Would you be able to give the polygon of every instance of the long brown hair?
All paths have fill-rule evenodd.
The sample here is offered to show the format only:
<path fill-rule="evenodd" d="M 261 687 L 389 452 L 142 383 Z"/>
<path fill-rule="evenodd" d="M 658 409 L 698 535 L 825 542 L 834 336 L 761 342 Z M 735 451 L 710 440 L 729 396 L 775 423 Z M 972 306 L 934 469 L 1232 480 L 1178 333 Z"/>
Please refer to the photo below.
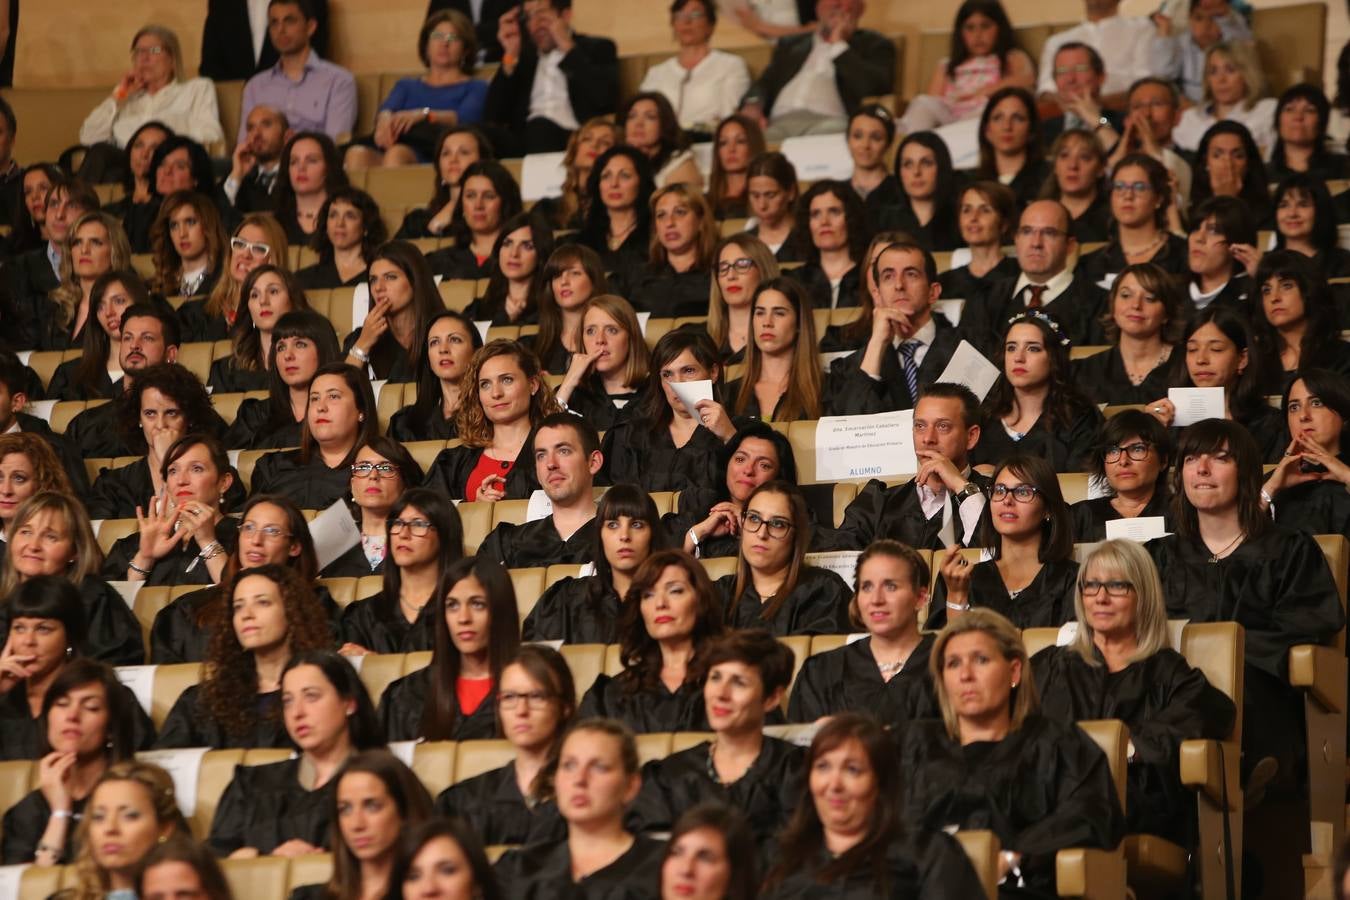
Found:
<path fill-rule="evenodd" d="M 463 398 L 456 413 L 458 433 L 464 445 L 477 448 L 488 447 L 493 439 L 493 425 L 487 418 L 478 395 L 478 382 L 483 365 L 489 360 L 501 356 L 512 356 L 527 380 L 536 382 L 537 386 L 530 403 L 529 418 L 532 426 L 547 415 L 561 411 L 552 389 L 542 377 L 542 367 L 534 353 L 515 340 L 495 339 L 475 352 L 462 383 Z"/>
<path fill-rule="evenodd" d="M 762 419 L 782 421 L 818 419 L 822 412 L 823 377 L 818 359 L 818 347 L 812 301 L 798 279 L 781 276 L 761 283 L 753 296 L 751 314 L 753 323 L 754 307 L 767 291 L 775 291 L 782 294 L 793 308 L 797 318 L 791 374 L 786 391 L 776 409 L 760 411 Z M 748 404 L 755 399 L 755 387 L 762 373 L 763 354 L 752 334 L 746 345 L 746 368 L 733 408 L 735 415 L 745 415 Z"/>
<path fill-rule="evenodd" d="M 706 330 L 716 346 L 720 348 L 726 344 L 730 325 L 728 307 L 717 276 L 717 271 L 723 251 L 729 246 L 736 246 L 754 263 L 759 272 L 761 282 L 777 278 L 781 274 L 777 260 L 764 242 L 748 232 L 741 232 L 722 239 L 715 247 L 710 262 L 711 269 L 709 309 Z"/>
<path fill-rule="evenodd" d="M 599 310 L 614 320 L 626 333 L 628 340 L 628 353 L 625 368 L 624 384 L 631 389 L 638 390 L 646 383 L 651 367 L 651 354 L 644 337 L 639 319 L 631 304 L 623 297 L 613 294 L 598 294 L 588 300 L 582 312 L 583 332 L 586 317 L 592 309 Z"/>
<path fill-rule="evenodd" d="M 265 371 L 267 367 L 262 355 L 261 334 L 247 308 L 248 298 L 253 288 L 261 277 L 267 274 L 273 274 L 280 278 L 286 290 L 290 307 L 289 311 L 312 311 L 304 290 L 296 276 L 283 266 L 268 263 L 255 268 L 243 281 L 240 291 L 240 307 L 229 333 L 232 349 L 232 362 L 237 369 L 244 371 Z"/>
<path fill-rule="evenodd" d="M 543 266 L 543 285 L 537 296 L 539 328 L 534 345 L 539 351 L 541 356 L 545 356 L 562 341 L 564 327 L 562 311 L 553 293 L 552 282 L 573 265 L 580 266 L 592 283 L 592 296 L 598 296 L 609 292 L 609 286 L 602 261 L 595 251 L 581 244 L 568 243 L 554 249 Z"/>
<path fill-rule="evenodd" d="M 230 234 L 231 240 L 239 235 L 244 227 L 253 226 L 265 232 L 269 252 L 265 262 L 284 267 L 289 267 L 289 243 L 284 229 L 273 215 L 262 213 L 251 213 L 244 216 Z M 205 304 L 205 313 L 211 318 L 237 312 L 242 292 L 242 284 L 234 280 L 230 266 L 231 246 L 227 241 L 226 248 L 227 252 L 220 268 L 220 274 Z"/>
<path fill-rule="evenodd" d="M 74 242 L 79 229 L 88 224 L 95 223 L 104 226 L 110 252 L 110 270 L 123 270 L 131 268 L 131 247 L 127 236 L 120 222 L 109 214 L 99 211 L 93 211 L 82 214 L 70 228 L 64 243 L 59 269 L 60 282 L 50 295 L 57 308 L 57 321 L 64 328 L 68 328 L 74 321 L 78 307 L 84 298 L 83 290 L 74 271 Z M 86 320 L 85 327 L 99 327 L 90 315 Z"/>
<path fill-rule="evenodd" d="M 151 242 L 155 274 L 151 280 L 151 288 L 162 297 L 171 297 L 179 294 L 183 263 L 170 234 L 170 217 L 183 207 L 191 207 L 197 214 L 205 237 L 208 275 L 213 275 L 220 270 L 227 255 L 229 240 L 217 208 L 209 198 L 195 191 L 176 191 L 164 199 L 151 229 Z"/>
<path fill-rule="evenodd" d="M 711 207 L 715 210 L 725 198 L 726 184 L 726 173 L 722 166 L 717 146 L 723 132 L 728 126 L 735 125 L 740 126 L 746 135 L 749 148 L 748 159 L 752 160 L 766 150 L 766 144 L 763 132 L 757 123 L 745 116 L 737 113 L 726 117 L 717 125 L 712 142 L 712 159 L 707 196 Z M 706 0 L 707 7 L 715 4 L 715 0 Z"/>
<path fill-rule="evenodd" d="M 760 598 L 764 601 L 759 619 L 770 623 L 777 615 L 786 599 L 797 588 L 805 564 L 804 560 L 812 535 L 807 505 L 799 487 L 782 480 L 773 480 L 757 486 L 746 500 L 744 508 L 748 510 L 756 498 L 762 494 L 777 494 L 787 499 L 793 523 L 791 538 L 792 546 L 785 579 L 772 598 Z M 726 613 L 726 619 L 730 622 L 735 605 L 746 589 L 754 584 L 751 569 L 743 552 L 738 552 L 737 570 L 733 590 Z M 760 528 L 768 528 L 767 523 Z"/>
<path fill-rule="evenodd" d="M 668 263 L 668 251 L 660 241 L 658 230 L 655 226 L 657 205 L 667 196 L 675 195 L 686 203 L 699 222 L 695 238 L 698 261 L 695 268 L 705 270 L 709 268 L 713 259 L 712 255 L 717 239 L 717 225 L 713 211 L 702 193 L 683 183 L 676 183 L 660 188 L 653 193 L 649 201 L 650 219 L 653 225 L 649 239 L 649 262 L 654 268 Z"/>
<path fill-rule="evenodd" d="M 548 761 L 530 784 L 529 796 L 536 801 L 552 796 L 552 778 L 562 740 L 576 718 L 577 706 L 575 682 L 565 659 L 558 651 L 544 644 L 522 644 L 503 668 L 518 664 L 531 679 L 546 689 L 558 705 L 558 719 L 547 757 Z M 501 718 L 498 714 L 497 721 L 499 735 L 501 728 Z"/>
<path fill-rule="evenodd" d="M 683 569 L 698 600 L 698 611 L 691 639 L 694 645 L 694 653 L 687 667 L 687 682 L 695 679 L 701 650 L 709 639 L 719 636 L 726 630 L 721 602 L 702 564 L 681 550 L 666 549 L 653 552 L 637 569 L 623 603 L 617 625 L 623 670 L 617 678 L 625 692 L 654 691 L 659 688 L 662 656 L 658 642 L 650 636 L 641 613 L 642 596 L 656 585 L 667 567 L 674 566 Z"/>
<path fill-rule="evenodd" d="M 611 146 L 621 144 L 623 137 L 622 130 L 609 115 L 592 117 L 573 132 L 567 144 L 563 161 L 565 175 L 557 208 L 557 227 L 566 228 L 576 215 L 584 216 L 591 199 L 586 190 L 586 181 L 575 163 L 581 141 L 588 131 L 600 128 L 610 131 L 612 139 Z"/>
<path fill-rule="evenodd" d="M 410 768 L 385 748 L 365 750 L 347 759 L 333 778 L 334 789 L 330 794 L 328 808 L 331 822 L 329 838 L 333 861 L 332 875 L 324 887 L 324 897 L 328 900 L 358 900 L 362 895 L 361 864 L 343 838 L 341 831 L 338 792 L 342 779 L 350 774 L 359 773 L 371 775 L 381 782 L 398 811 L 401 831 L 419 825 L 433 817 L 433 802 L 426 788 Z M 396 843 L 388 849 L 391 855 L 396 853 Z"/>

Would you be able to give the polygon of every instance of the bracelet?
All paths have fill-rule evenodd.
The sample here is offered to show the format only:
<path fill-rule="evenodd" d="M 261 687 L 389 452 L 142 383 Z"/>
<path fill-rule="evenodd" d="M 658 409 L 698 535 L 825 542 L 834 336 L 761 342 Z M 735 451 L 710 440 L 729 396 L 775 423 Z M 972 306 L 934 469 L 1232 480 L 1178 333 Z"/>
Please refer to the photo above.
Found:
<path fill-rule="evenodd" d="M 151 571 L 136 565 L 133 558 L 128 564 L 129 569 L 132 571 L 147 577 L 151 574 Z"/>
<path fill-rule="evenodd" d="M 358 346 L 354 346 L 349 351 L 349 355 L 353 356 L 358 359 L 363 363 L 369 363 L 369 357 L 367 353 Z"/>
<path fill-rule="evenodd" d="M 1273 498 L 1266 489 L 1262 488 L 1260 492 L 1260 499 L 1268 506 L 1273 506 Z"/>
<path fill-rule="evenodd" d="M 946 604 L 947 609 L 954 611 L 969 611 L 971 607 L 969 602 L 962 604 L 957 604 L 947 601 Z"/>
<path fill-rule="evenodd" d="M 72 818 L 72 812 L 69 810 L 52 810 L 50 813 L 50 818 L 63 819 L 67 819 Z"/>
<path fill-rule="evenodd" d="M 212 541 L 202 548 L 198 556 L 198 558 L 204 561 L 209 560 L 224 552 L 224 548 L 219 541 Z"/>
<path fill-rule="evenodd" d="M 700 541 L 696 533 L 695 529 L 691 527 L 687 533 L 687 535 L 693 544 L 696 552 L 700 546 Z"/>

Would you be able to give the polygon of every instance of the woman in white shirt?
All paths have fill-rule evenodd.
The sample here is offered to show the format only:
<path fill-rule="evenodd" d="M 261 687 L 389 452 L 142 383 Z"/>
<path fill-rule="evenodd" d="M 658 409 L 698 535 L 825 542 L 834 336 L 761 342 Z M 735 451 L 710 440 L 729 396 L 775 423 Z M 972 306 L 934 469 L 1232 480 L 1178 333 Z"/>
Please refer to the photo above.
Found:
<path fill-rule="evenodd" d="M 214 84 L 204 77 L 185 79 L 180 69 L 182 56 L 177 34 L 160 25 L 146 25 L 138 31 L 131 46 L 132 67 L 122 78 L 107 98 L 88 115 L 80 130 L 80 142 L 88 147 L 102 142 L 124 147 L 137 129 L 148 121 L 159 120 L 177 134 L 187 136 L 205 145 L 224 141 Z"/>
<path fill-rule="evenodd" d="M 711 49 L 710 42 L 717 20 L 716 5 L 708 0 L 674 0 L 670 7 L 670 18 L 674 37 L 679 49 L 677 54 L 648 70 L 640 87 L 641 92 L 659 92 L 669 100 L 683 129 L 710 133 L 718 121 L 735 112 L 750 85 L 749 72 L 743 59 L 727 52 Z"/>
<path fill-rule="evenodd" d="M 1276 103 L 1274 98 L 1262 97 L 1265 91 L 1264 77 L 1253 47 L 1244 43 L 1220 43 L 1211 48 L 1206 56 L 1204 82 L 1205 102 L 1186 109 L 1173 133 L 1174 144 L 1184 150 L 1195 150 L 1205 132 L 1218 121 L 1229 120 L 1238 122 L 1248 127 L 1263 157 L 1268 159 L 1275 140 L 1274 126 Z"/>

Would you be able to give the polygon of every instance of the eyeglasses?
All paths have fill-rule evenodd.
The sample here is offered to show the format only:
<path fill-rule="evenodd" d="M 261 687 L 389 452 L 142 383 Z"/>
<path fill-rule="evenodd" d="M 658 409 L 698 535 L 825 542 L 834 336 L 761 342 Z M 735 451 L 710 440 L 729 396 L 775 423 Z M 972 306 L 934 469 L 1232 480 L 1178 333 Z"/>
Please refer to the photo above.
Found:
<path fill-rule="evenodd" d="M 691 11 L 673 14 L 671 18 L 672 22 L 681 23 L 691 23 L 701 21 L 706 18 L 706 14 L 700 10 L 691 10 Z"/>
<path fill-rule="evenodd" d="M 250 242 L 238 237 L 233 237 L 230 242 L 231 248 L 236 251 L 247 252 L 254 256 L 265 257 L 269 255 L 271 248 L 269 244 L 260 242 Z"/>
<path fill-rule="evenodd" d="M 752 511 L 748 511 L 742 514 L 741 521 L 746 532 L 756 534 L 767 527 L 767 535 L 771 538 L 782 538 L 794 527 L 794 523 L 786 519 L 775 517 L 771 519 L 765 519 L 757 513 Z"/>
<path fill-rule="evenodd" d="M 436 525 L 422 518 L 407 520 L 401 519 L 391 519 L 387 521 L 387 527 L 390 534 L 401 531 L 405 528 L 410 529 L 413 536 L 420 537 L 426 536 Z"/>
<path fill-rule="evenodd" d="M 373 474 L 380 478 L 391 478 L 398 474 L 397 467 L 389 463 L 379 463 L 361 462 L 350 465 L 353 477 L 368 478 Z"/>
<path fill-rule="evenodd" d="M 290 538 L 291 534 L 274 525 L 259 526 L 252 522 L 245 522 L 238 529 L 240 535 L 249 538 L 260 533 L 266 541 L 272 541 L 282 538 Z"/>
<path fill-rule="evenodd" d="M 429 40 L 447 45 L 461 42 L 462 38 L 458 35 L 452 32 L 440 32 L 434 31 L 429 34 Z"/>
<path fill-rule="evenodd" d="M 1113 191 L 1117 193 L 1126 193 L 1134 195 L 1150 192 L 1152 188 L 1150 184 L 1146 182 L 1126 182 L 1116 181 L 1112 183 Z"/>
<path fill-rule="evenodd" d="M 1019 484 L 1011 487 L 1002 483 L 993 485 L 990 494 L 991 499 L 995 501 L 1003 501 L 1010 493 L 1015 501 L 1022 503 L 1030 503 L 1041 491 L 1033 485 Z"/>
<path fill-rule="evenodd" d="M 1152 448 L 1148 443 L 1138 442 L 1125 446 L 1113 446 L 1104 451 L 1104 460 L 1109 463 L 1116 463 L 1124 452 L 1130 459 L 1138 461 L 1146 458 Z"/>
<path fill-rule="evenodd" d="M 741 257 L 730 262 L 718 264 L 717 271 L 718 276 L 727 276 L 733 269 L 738 273 L 744 273 L 756 265 L 752 259 L 745 257 Z"/>
<path fill-rule="evenodd" d="M 1055 76 L 1066 74 L 1084 74 L 1094 70 L 1091 64 L 1082 63 L 1073 65 L 1055 66 L 1054 71 Z"/>
<path fill-rule="evenodd" d="M 1016 232 L 1017 239 L 1030 239 L 1038 237 L 1045 241 L 1055 240 L 1066 236 L 1067 232 L 1054 228 L 1047 227 L 1043 228 L 1038 228 L 1030 226 L 1020 226 Z"/>
<path fill-rule="evenodd" d="M 1131 582 L 1120 580 L 1110 580 L 1106 581 L 1092 580 L 1082 580 L 1079 585 L 1081 593 L 1085 596 L 1096 596 L 1104 588 L 1109 596 L 1119 597 L 1127 594 L 1133 587 Z"/>
<path fill-rule="evenodd" d="M 501 708 L 506 709 L 514 709 L 523 701 L 528 709 L 538 709 L 555 699 L 555 694 L 548 692 L 536 691 L 526 693 L 516 692 L 503 692 L 498 695 L 498 701 Z"/>
<path fill-rule="evenodd" d="M 133 49 L 130 55 L 133 60 L 153 58 L 162 55 L 166 53 L 166 48 L 157 45 L 153 46 Z"/>

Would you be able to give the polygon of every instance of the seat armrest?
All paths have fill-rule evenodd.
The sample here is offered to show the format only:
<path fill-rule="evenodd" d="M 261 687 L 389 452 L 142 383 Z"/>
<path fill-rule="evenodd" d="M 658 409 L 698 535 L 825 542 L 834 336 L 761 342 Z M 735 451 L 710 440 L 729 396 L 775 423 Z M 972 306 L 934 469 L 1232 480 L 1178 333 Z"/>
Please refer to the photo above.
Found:
<path fill-rule="evenodd" d="M 1241 810 L 1240 772 L 1239 755 L 1237 746 L 1230 742 L 1194 739 L 1183 741 L 1180 748 L 1180 778 L 1183 785 L 1193 790 L 1202 792 L 1213 806 L 1223 809 L 1223 769 L 1220 764 L 1220 755 L 1224 753 L 1228 779 L 1229 811 Z"/>
<path fill-rule="evenodd" d="M 1125 897 L 1126 867 L 1123 849 L 1107 850 L 1083 848 L 1068 848 L 1058 852 L 1056 856 L 1056 885 L 1058 895 L 1062 897 L 1081 897 L 1090 900 L 1121 900 Z"/>
<path fill-rule="evenodd" d="M 1289 681 L 1292 686 L 1302 689 L 1327 712 L 1337 713 L 1345 708 L 1347 669 L 1343 652 L 1331 647 L 1304 644 L 1291 647 L 1289 654 Z"/>

